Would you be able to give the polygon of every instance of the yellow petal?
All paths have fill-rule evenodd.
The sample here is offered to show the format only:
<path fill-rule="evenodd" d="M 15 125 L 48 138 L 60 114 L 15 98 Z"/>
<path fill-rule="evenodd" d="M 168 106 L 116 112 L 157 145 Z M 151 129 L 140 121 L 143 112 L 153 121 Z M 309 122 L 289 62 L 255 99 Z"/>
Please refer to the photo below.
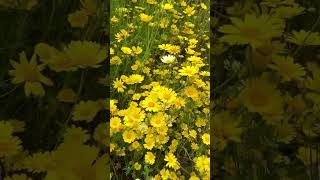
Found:
<path fill-rule="evenodd" d="M 24 86 L 24 90 L 27 97 L 29 97 L 31 95 L 32 87 L 30 82 L 26 82 Z"/>

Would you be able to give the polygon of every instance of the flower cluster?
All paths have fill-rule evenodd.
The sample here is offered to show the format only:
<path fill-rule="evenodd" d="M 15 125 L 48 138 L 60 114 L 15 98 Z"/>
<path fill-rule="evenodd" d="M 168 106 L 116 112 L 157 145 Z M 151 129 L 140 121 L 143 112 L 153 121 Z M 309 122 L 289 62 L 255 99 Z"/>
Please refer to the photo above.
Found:
<path fill-rule="evenodd" d="M 111 0 L 111 24 L 110 73 L 112 81 L 110 107 L 111 118 L 110 123 L 110 133 L 111 173 L 111 179 L 193 179 L 210 179 L 210 135 L 209 121 L 210 87 L 209 56 L 209 1 L 186 1 L 182 0 L 176 1 L 138 0 L 126 1 Z"/>
<path fill-rule="evenodd" d="M 103 22 L 107 15 L 104 11 L 106 5 L 102 1 L 94 0 L 63 1 L 11 0 L 0 1 L 1 20 L 0 25 L 3 29 L 1 37 L 1 77 L 0 148 L 0 179 L 8 180 L 55 179 L 71 179 L 78 180 L 82 179 L 105 180 L 109 178 L 109 157 L 106 150 L 108 146 L 108 131 L 109 127 L 105 115 L 108 107 L 105 82 L 108 51 L 106 43 L 100 40 L 103 36 Z M 11 25 L 5 26 L 6 21 L 1 17 L 14 18 L 11 22 L 20 21 L 18 26 L 13 30 Z"/>
<path fill-rule="evenodd" d="M 215 177 L 230 177 L 234 178 L 246 176 L 250 179 L 297 179 L 312 178 L 318 173 L 319 151 L 319 123 L 317 119 L 319 115 L 319 75 L 320 71 L 319 56 L 320 34 L 316 29 L 320 19 L 305 23 L 309 16 L 312 16 L 312 10 L 304 7 L 293 0 L 284 1 L 276 0 L 263 0 L 256 3 L 251 1 L 246 1 L 224 4 L 212 7 L 215 16 L 211 18 L 213 26 L 216 30 L 212 40 L 212 59 L 213 67 L 221 67 L 216 68 L 214 82 L 214 110 L 212 115 L 213 141 L 215 169 Z"/>

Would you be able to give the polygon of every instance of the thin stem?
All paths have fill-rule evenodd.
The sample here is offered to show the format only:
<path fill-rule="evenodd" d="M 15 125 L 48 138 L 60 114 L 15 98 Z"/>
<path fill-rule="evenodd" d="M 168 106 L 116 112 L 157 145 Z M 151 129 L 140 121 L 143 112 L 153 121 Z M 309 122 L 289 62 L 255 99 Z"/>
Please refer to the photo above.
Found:
<path fill-rule="evenodd" d="M 77 104 L 77 103 L 79 100 L 83 87 L 85 80 L 85 78 L 87 70 L 82 70 L 81 74 L 79 87 L 77 92 L 73 106 L 69 113 L 68 117 L 65 123 L 64 124 L 63 129 L 62 131 L 64 132 L 68 124 L 72 117 L 72 113 L 74 109 L 74 108 Z M 57 148 L 58 144 L 59 143 L 56 143 L 55 148 Z"/>
<path fill-rule="evenodd" d="M 190 175 L 190 172 L 189 172 L 184 168 L 181 166 L 180 167 L 181 169 L 189 175 Z"/>
<path fill-rule="evenodd" d="M 9 91 L 1 95 L 0 94 L 0 98 L 2 98 L 10 94 L 18 88 L 19 86 L 18 85 L 16 86 Z"/>

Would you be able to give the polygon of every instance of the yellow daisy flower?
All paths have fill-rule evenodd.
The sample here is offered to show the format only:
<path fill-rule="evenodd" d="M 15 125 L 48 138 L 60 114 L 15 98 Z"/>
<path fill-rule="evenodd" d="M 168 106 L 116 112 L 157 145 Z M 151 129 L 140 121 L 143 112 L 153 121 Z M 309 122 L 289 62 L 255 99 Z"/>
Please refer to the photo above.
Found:
<path fill-rule="evenodd" d="M 256 16 L 252 14 L 246 14 L 243 20 L 239 18 L 231 18 L 233 25 L 224 25 L 219 28 L 220 32 L 227 34 L 220 38 L 220 41 L 228 43 L 232 45 L 237 44 L 249 44 L 255 48 L 260 46 L 264 43 L 270 41 L 272 38 L 281 36 L 284 28 L 284 23 L 281 19 L 267 15 Z"/>
<path fill-rule="evenodd" d="M 15 68 L 14 69 L 9 71 L 9 75 L 14 76 L 12 80 L 13 85 L 14 84 L 19 84 L 23 82 L 25 82 L 24 89 L 26 96 L 34 95 L 37 96 L 44 96 L 45 92 L 43 87 L 41 83 L 46 84 L 44 85 L 52 86 L 53 82 L 48 78 L 41 74 L 41 71 L 43 71 L 45 67 L 45 65 L 37 65 L 36 55 L 34 54 L 31 59 L 29 63 L 28 61 L 25 52 L 20 53 L 20 63 L 18 63 L 12 60 L 10 60 L 11 65 Z"/>

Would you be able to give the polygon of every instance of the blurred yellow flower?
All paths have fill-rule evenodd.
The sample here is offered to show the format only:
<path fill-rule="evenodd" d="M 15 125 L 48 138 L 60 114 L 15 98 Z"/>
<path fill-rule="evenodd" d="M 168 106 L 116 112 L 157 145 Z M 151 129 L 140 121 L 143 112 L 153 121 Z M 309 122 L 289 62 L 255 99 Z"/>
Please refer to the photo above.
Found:
<path fill-rule="evenodd" d="M 96 68 L 101 66 L 99 64 L 105 60 L 106 60 L 107 56 L 106 50 L 101 47 L 101 45 L 95 42 L 89 41 L 71 41 L 71 42 L 64 51 L 73 64 L 81 68 L 86 68 L 91 67 Z"/>
<path fill-rule="evenodd" d="M 301 64 L 295 63 L 293 57 L 287 57 L 279 56 L 281 57 L 274 58 L 273 62 L 274 63 L 269 65 L 270 68 L 275 70 L 281 75 L 282 79 L 283 82 L 287 81 L 296 80 L 302 80 L 306 73 L 305 72 L 305 71 Z"/>
<path fill-rule="evenodd" d="M 137 161 L 134 165 L 134 169 L 138 171 L 141 169 L 141 163 L 140 165 Z"/>
<path fill-rule="evenodd" d="M 172 4 L 168 3 L 164 3 L 166 4 L 162 5 L 162 8 L 165 10 L 172 10 L 174 8 Z"/>
<path fill-rule="evenodd" d="M 71 103 L 75 101 L 76 95 L 74 91 L 72 90 L 74 89 L 68 88 L 64 88 L 66 89 L 62 89 L 58 92 L 57 99 L 62 102 Z"/>
<path fill-rule="evenodd" d="M 100 105 L 97 101 L 93 101 L 89 100 L 90 101 L 80 101 L 80 103 L 76 105 L 75 104 L 74 110 L 72 115 L 73 115 L 72 119 L 75 121 L 85 121 L 89 122 L 92 121 L 100 109 Z"/>
<path fill-rule="evenodd" d="M 240 93 L 240 97 L 245 106 L 247 107 L 250 112 L 257 112 L 262 114 L 263 115 L 264 113 L 269 114 L 275 114 L 280 115 L 283 111 L 283 105 L 282 98 L 280 92 L 276 88 L 274 84 L 273 84 L 263 76 L 259 77 L 261 78 L 250 79 L 245 81 L 244 83 L 244 87 Z"/>
<path fill-rule="evenodd" d="M 150 22 L 153 18 L 153 16 L 148 15 L 144 13 L 141 13 L 140 15 L 140 19 L 142 22 L 146 22 L 146 23 Z"/>
<path fill-rule="evenodd" d="M 76 28 L 83 28 L 87 25 L 88 21 L 88 18 L 87 13 L 81 10 L 77 10 L 79 11 L 76 11 L 68 15 L 68 20 L 71 25 L 71 27 Z"/>
<path fill-rule="evenodd" d="M 12 125 L 8 122 L 0 121 L 0 158 L 3 159 L 3 158 L 7 158 L 16 154 L 21 150 L 20 143 L 21 145 L 21 142 L 19 138 L 12 135 L 13 133 L 13 129 Z"/>
<path fill-rule="evenodd" d="M 155 155 L 151 152 L 147 152 L 145 156 L 145 162 L 148 164 L 152 164 L 150 165 L 154 164 L 155 160 Z"/>
<path fill-rule="evenodd" d="M 246 14 L 243 20 L 239 18 L 230 18 L 233 24 L 228 25 L 224 25 L 220 27 L 219 31 L 226 34 L 220 38 L 220 41 L 228 43 L 232 45 L 239 44 L 249 44 L 255 48 L 260 46 L 264 43 L 269 41 L 273 38 L 281 36 L 284 28 L 284 23 L 281 19 L 267 15 L 258 16 L 251 14 Z"/>
<path fill-rule="evenodd" d="M 313 32 L 302 30 L 298 31 L 294 31 L 287 37 L 287 41 L 295 44 L 304 46 L 311 45 L 320 45 L 320 33 L 318 32 Z"/>
<path fill-rule="evenodd" d="M 132 53 L 132 49 L 128 47 L 121 47 L 121 51 L 126 54 L 131 55 Z"/>
<path fill-rule="evenodd" d="M 134 46 L 132 48 L 133 53 L 137 55 L 141 54 L 143 50 L 142 49 L 141 47 L 137 46 L 138 47 Z"/>
<path fill-rule="evenodd" d="M 17 84 L 21 84 L 19 83 L 25 82 L 24 88 L 26 96 L 34 95 L 37 96 L 44 96 L 45 92 L 41 83 L 46 84 L 44 85 L 52 86 L 53 82 L 48 78 L 41 74 L 41 71 L 43 71 L 45 67 L 45 65 L 37 65 L 36 55 L 34 54 L 31 59 L 29 63 L 28 61 L 25 52 L 21 52 L 23 53 L 20 53 L 20 63 L 18 63 L 12 60 L 10 60 L 11 65 L 15 68 L 14 69 L 9 71 L 9 75 L 14 76 L 12 80 L 12 83 Z"/>
<path fill-rule="evenodd" d="M 188 16 L 190 16 L 194 15 L 196 11 L 195 12 L 194 7 L 188 6 L 187 6 L 183 12 Z"/>

